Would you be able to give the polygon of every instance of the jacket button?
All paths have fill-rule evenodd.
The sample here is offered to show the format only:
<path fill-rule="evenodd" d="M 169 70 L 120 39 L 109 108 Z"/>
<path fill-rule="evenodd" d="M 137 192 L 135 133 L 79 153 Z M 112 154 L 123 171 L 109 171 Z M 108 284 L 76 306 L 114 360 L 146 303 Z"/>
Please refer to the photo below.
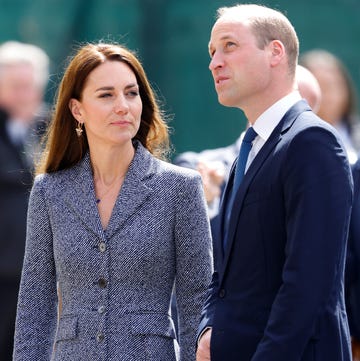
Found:
<path fill-rule="evenodd" d="M 100 288 L 106 288 L 107 284 L 107 282 L 104 278 L 100 278 L 98 281 L 98 284 Z"/>
<path fill-rule="evenodd" d="M 220 298 L 224 298 L 226 294 L 226 293 L 225 289 L 221 289 L 219 292 L 219 296 Z"/>
<path fill-rule="evenodd" d="M 96 336 L 96 338 L 97 342 L 101 342 L 103 341 L 105 336 L 104 335 L 102 332 L 98 332 Z"/>
<path fill-rule="evenodd" d="M 106 308 L 104 307 L 106 306 L 100 306 L 98 309 L 98 313 L 101 314 L 103 314 L 104 313 Z"/>
<path fill-rule="evenodd" d="M 102 253 L 106 251 L 106 244 L 105 242 L 101 242 L 99 245 L 99 251 Z"/>

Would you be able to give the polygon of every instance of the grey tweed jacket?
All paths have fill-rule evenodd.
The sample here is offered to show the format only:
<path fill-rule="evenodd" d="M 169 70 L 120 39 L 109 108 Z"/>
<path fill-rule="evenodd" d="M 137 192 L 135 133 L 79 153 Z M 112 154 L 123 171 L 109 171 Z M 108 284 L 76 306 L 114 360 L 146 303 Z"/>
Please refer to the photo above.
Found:
<path fill-rule="evenodd" d="M 200 176 L 192 170 L 183 169 L 156 159 L 137 142 L 136 153 L 126 176 L 107 229 L 103 230 L 97 209 L 90 160 L 88 155 L 77 165 L 70 169 L 37 177 L 30 196 L 26 248 L 18 305 L 15 338 L 14 361 L 90 361 L 195 360 L 195 336 L 206 291 L 212 272 L 212 248 L 208 221 Z M 171 293 L 175 284 L 179 316 L 179 335 L 177 343 L 169 308 Z M 57 282 L 61 291 L 63 305 L 61 316 L 57 317 Z"/>

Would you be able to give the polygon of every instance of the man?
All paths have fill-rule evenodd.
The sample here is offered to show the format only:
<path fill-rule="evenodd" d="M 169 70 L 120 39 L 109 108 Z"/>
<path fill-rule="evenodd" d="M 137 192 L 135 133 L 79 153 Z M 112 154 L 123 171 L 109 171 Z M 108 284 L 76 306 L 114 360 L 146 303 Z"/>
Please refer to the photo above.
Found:
<path fill-rule="evenodd" d="M 240 5 L 218 10 L 218 18 L 212 29 L 209 48 L 211 58 L 210 67 L 214 80 L 219 102 L 225 106 L 238 107 L 244 111 L 250 125 L 245 138 L 252 133 L 254 138 L 241 146 L 238 164 L 232 169 L 217 219 L 220 223 L 214 236 L 215 270 L 199 328 L 197 360 L 228 361 L 299 361 L 322 360 L 351 361 L 349 333 L 344 301 L 343 278 L 346 246 L 352 199 L 352 177 L 346 154 L 334 129 L 314 114 L 296 89 L 295 77 L 299 45 L 295 31 L 286 17 L 277 11 L 257 5 Z M 251 149 L 247 159 L 244 151 Z"/>
<path fill-rule="evenodd" d="M 241 142 L 245 132 L 242 132 L 236 142 L 225 147 L 205 150 L 199 153 L 188 151 L 177 156 L 174 160 L 174 164 L 185 167 L 198 170 L 201 174 L 207 203 L 209 216 L 212 223 L 219 211 L 220 199 L 225 185 L 228 179 L 232 165 L 234 161 L 239 153 Z M 320 107 L 321 97 L 321 92 L 319 84 L 316 78 L 309 70 L 298 64 L 296 72 L 296 80 L 301 97 L 306 100 L 311 108 L 316 113 Z"/>
<path fill-rule="evenodd" d="M 48 80 L 48 58 L 44 51 L 35 46 L 11 41 L 0 45 L 0 244 L 1 248 L 0 257 L 0 361 L 12 360 L 12 350 L 18 290 L 24 253 L 26 226 L 26 218 L 28 197 L 32 181 L 32 175 L 33 157 L 39 144 L 39 136 L 44 126 L 43 101 L 43 93 Z"/>
<path fill-rule="evenodd" d="M 318 110 L 319 110 L 322 97 L 321 91 L 319 83 L 314 75 L 306 68 L 300 65 L 297 65 L 296 72 L 296 80 L 301 97 L 307 101 L 313 112 L 317 114 Z"/>

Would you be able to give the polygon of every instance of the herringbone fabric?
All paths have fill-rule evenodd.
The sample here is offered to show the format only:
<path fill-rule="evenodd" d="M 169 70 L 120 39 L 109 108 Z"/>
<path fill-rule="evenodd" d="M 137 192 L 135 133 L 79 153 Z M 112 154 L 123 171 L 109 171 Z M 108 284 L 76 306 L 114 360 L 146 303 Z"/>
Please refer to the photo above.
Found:
<path fill-rule="evenodd" d="M 206 290 L 211 278 L 212 266 L 210 232 L 200 177 L 195 172 L 177 167 L 155 159 L 138 143 L 137 150 L 116 203 L 107 230 L 102 229 L 97 209 L 89 156 L 72 169 L 37 177 L 30 197 L 27 243 L 17 316 L 14 361 L 94 361 L 101 360 L 108 361 L 175 360 L 173 321 L 169 314 L 170 297 L 175 281 L 179 316 L 179 328 L 180 360 L 193 361 L 195 357 L 195 335 Z M 56 285 L 58 280 L 62 297 L 62 315 L 57 323 L 57 308 Z"/>

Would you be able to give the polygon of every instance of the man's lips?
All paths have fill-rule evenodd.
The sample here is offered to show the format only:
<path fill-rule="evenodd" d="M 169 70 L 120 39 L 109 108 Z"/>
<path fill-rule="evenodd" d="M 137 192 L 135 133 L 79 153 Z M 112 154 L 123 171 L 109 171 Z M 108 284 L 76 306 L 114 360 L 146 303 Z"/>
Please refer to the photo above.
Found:
<path fill-rule="evenodd" d="M 230 78 L 223 76 L 216 76 L 215 79 L 215 84 L 218 85 L 222 84 L 222 83 Z"/>

